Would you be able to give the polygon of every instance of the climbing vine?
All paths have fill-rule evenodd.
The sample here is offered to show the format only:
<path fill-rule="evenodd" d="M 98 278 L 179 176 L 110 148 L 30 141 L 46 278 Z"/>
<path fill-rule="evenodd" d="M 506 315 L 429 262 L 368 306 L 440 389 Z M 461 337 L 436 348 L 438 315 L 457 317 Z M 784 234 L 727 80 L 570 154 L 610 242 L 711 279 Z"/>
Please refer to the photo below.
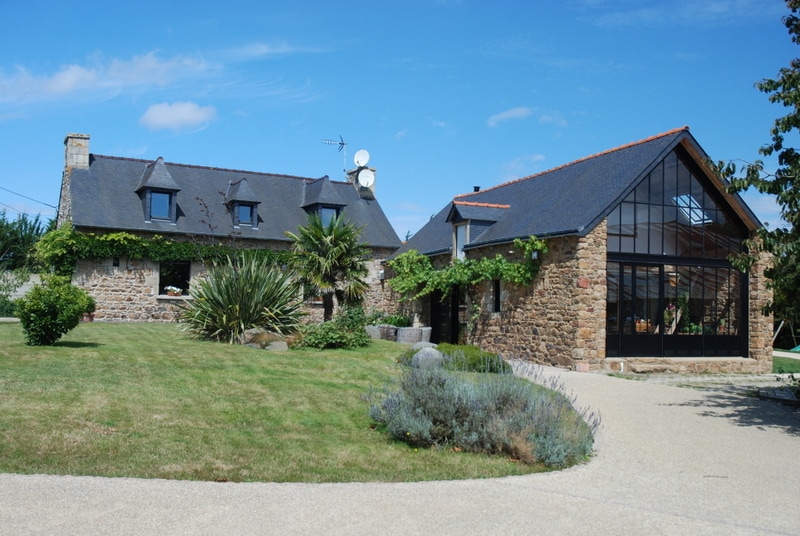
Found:
<path fill-rule="evenodd" d="M 388 283 L 391 288 L 400 294 L 403 300 L 413 300 L 438 291 L 445 297 L 455 287 L 468 288 L 482 281 L 498 279 L 502 281 L 519 285 L 529 285 L 538 274 L 540 267 L 539 255 L 547 252 L 546 242 L 532 236 L 527 239 L 515 239 L 513 245 L 518 250 L 522 260 L 518 262 L 509 260 L 499 254 L 495 256 L 478 259 L 458 259 L 443 268 L 435 268 L 428 257 L 414 250 L 406 252 L 389 261 L 388 265 L 394 273 L 394 277 Z"/>
<path fill-rule="evenodd" d="M 97 260 L 118 257 L 134 259 L 148 259 L 155 262 L 179 260 L 198 260 L 210 263 L 225 259 L 241 249 L 219 244 L 207 244 L 194 241 L 177 241 L 158 235 L 148 238 L 144 238 L 125 232 L 121 232 L 98 235 L 93 233 L 82 233 L 65 226 L 44 235 L 37 243 L 35 249 L 35 257 L 46 270 L 62 275 L 71 275 L 78 260 Z M 259 257 L 266 257 L 274 262 L 284 264 L 290 253 L 286 251 L 277 252 L 266 249 L 252 249 L 252 255 Z"/>

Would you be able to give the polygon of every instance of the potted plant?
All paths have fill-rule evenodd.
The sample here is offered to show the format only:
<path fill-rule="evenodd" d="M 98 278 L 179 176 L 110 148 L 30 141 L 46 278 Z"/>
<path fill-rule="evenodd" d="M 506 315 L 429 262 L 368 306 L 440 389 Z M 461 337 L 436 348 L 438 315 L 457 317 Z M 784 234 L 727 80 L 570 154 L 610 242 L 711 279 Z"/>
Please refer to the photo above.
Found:
<path fill-rule="evenodd" d="M 183 291 L 181 288 L 173 286 L 165 286 L 164 289 L 166 292 L 168 296 L 181 296 Z"/>

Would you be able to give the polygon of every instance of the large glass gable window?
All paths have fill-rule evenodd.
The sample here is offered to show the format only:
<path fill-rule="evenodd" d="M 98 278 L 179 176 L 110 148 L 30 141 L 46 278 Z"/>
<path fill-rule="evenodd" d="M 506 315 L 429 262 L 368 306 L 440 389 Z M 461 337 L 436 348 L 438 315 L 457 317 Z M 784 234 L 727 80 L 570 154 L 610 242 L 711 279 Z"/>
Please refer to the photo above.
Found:
<path fill-rule="evenodd" d="M 714 190 L 703 188 L 706 180 L 701 171 L 673 150 L 608 216 L 608 252 L 606 334 L 606 355 L 630 357 L 738 356 L 747 355 L 746 280 L 727 260 L 728 256 L 742 251 L 746 230 L 718 200 Z"/>
<path fill-rule="evenodd" d="M 629 253 L 664 256 L 726 259 L 731 254 L 741 252 L 743 233 L 730 217 L 704 188 L 695 173 L 673 151 L 610 214 L 608 220 L 608 253 Z"/>

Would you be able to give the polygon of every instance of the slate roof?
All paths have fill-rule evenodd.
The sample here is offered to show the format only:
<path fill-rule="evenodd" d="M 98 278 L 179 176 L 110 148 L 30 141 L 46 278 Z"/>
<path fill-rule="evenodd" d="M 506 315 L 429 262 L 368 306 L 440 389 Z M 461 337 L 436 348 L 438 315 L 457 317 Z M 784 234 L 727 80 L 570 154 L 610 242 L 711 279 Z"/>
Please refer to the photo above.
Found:
<path fill-rule="evenodd" d="M 72 168 L 70 174 L 71 218 L 75 228 L 90 231 L 122 231 L 156 233 L 164 235 L 187 234 L 207 237 L 211 232 L 199 199 L 208 205 L 215 236 L 223 237 L 234 231 L 243 239 L 288 241 L 284 233 L 307 223 L 306 205 L 309 197 L 320 202 L 336 201 L 346 218 L 363 227 L 362 242 L 373 247 L 398 248 L 401 243 L 377 201 L 362 199 L 352 184 L 321 179 L 169 163 L 160 158 L 155 161 L 90 154 L 88 169 Z M 149 187 L 177 191 L 177 220 L 174 224 L 161 221 L 146 222 L 142 199 L 137 191 Z M 225 201 L 258 201 L 259 224 L 256 229 L 245 226 L 235 229 Z"/>
<path fill-rule="evenodd" d="M 467 249 L 508 242 L 533 235 L 542 238 L 573 235 L 584 236 L 605 218 L 668 153 L 680 145 L 702 167 L 707 156 L 690 133 L 688 127 L 683 127 L 633 143 L 590 156 L 550 170 L 475 192 L 458 195 L 413 236 L 395 255 L 413 249 L 428 255 L 436 255 L 452 251 L 452 215 L 458 213 L 462 219 L 484 220 L 489 207 L 507 205 L 505 209 L 494 208 L 492 216 L 497 220 L 478 236 L 471 236 Z M 750 230 L 760 227 L 761 223 L 739 197 L 725 192 L 725 184 L 714 177 L 715 186 Z"/>

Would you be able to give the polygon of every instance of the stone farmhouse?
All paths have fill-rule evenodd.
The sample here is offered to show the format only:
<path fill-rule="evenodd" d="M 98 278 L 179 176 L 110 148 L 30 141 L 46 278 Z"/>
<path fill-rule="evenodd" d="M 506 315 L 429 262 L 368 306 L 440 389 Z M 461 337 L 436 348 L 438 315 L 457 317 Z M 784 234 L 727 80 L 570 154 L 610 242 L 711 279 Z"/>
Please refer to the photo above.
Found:
<path fill-rule="evenodd" d="M 328 177 L 310 178 L 170 163 L 159 157 L 154 161 L 92 154 L 89 150 L 89 135 L 69 133 L 65 140 L 65 161 L 58 212 L 58 226 L 70 223 L 76 231 L 99 234 L 125 231 L 146 238 L 158 236 L 172 239 L 207 243 L 225 241 L 243 248 L 268 248 L 275 251 L 290 250 L 291 242 L 284 234 L 306 224 L 308 213 L 317 213 L 325 219 L 339 213 L 363 228 L 361 238 L 371 251 L 366 302 L 367 309 L 387 310 L 391 307 L 384 289 L 382 261 L 402 245 L 375 198 L 374 170 L 369 168 L 368 181 L 359 181 L 360 168 L 348 173 L 348 182 L 331 181 Z M 193 260 L 157 262 L 148 259 L 108 258 L 79 261 L 73 274 L 73 283 L 86 289 L 97 301 L 95 319 L 101 321 L 171 321 L 175 319 L 178 303 L 185 298 L 190 282 L 206 270 L 201 262 Z M 313 318 L 322 317 L 321 304 L 309 299 L 308 309 Z M 167 286 L 182 290 L 177 296 L 170 295 Z"/>
<path fill-rule="evenodd" d="M 513 239 L 534 236 L 547 241 L 548 252 L 540 257 L 541 269 L 535 281 L 527 288 L 492 280 L 482 284 L 477 304 L 468 304 L 463 289 L 451 292 L 448 300 L 436 295 L 417 305 L 421 322 L 432 326 L 432 342 L 456 341 L 469 320 L 475 322 L 468 341 L 504 355 L 582 370 L 770 372 L 772 317 L 762 315 L 761 308 L 771 297 L 763 272 L 771 259 L 765 255 L 745 274 L 733 268 L 728 255 L 745 252 L 744 241 L 763 225 L 739 197 L 726 192 L 726 186 L 707 165 L 708 157 L 686 126 L 504 184 L 456 196 L 398 251 L 417 250 L 440 264 L 462 256 L 469 258 L 500 255 L 519 261 L 519 253 L 513 251 Z M 472 305 L 479 307 L 475 320 Z"/>

